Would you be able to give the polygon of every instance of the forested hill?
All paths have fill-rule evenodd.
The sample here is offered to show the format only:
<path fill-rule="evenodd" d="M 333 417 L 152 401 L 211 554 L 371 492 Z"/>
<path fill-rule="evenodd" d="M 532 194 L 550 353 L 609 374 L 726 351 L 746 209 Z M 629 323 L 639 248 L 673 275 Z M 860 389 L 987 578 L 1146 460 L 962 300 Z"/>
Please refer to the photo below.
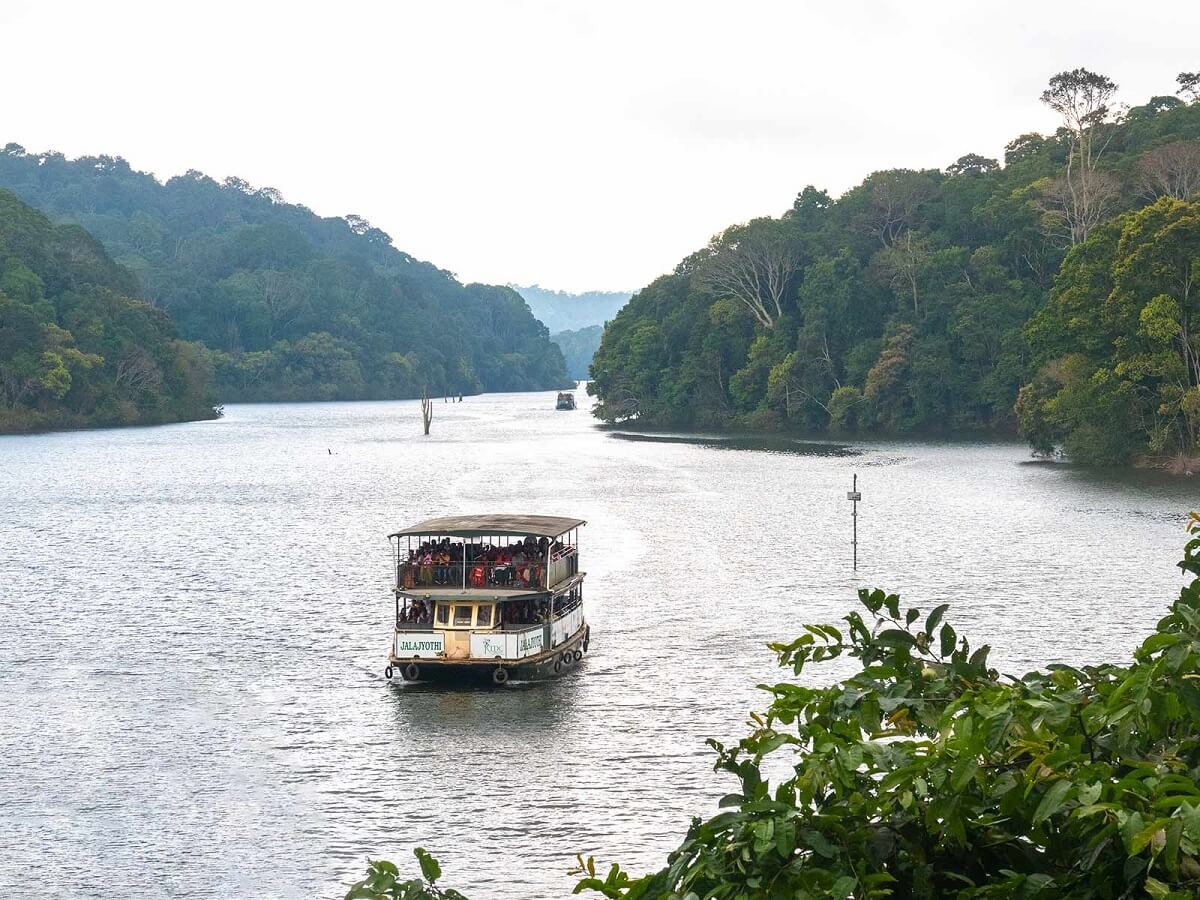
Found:
<path fill-rule="evenodd" d="M 1160 96 L 1117 115 L 1114 84 L 1101 75 L 1078 69 L 1055 76 L 1041 99 L 1063 117 L 1056 135 L 1022 134 L 1009 143 L 1002 161 L 968 153 L 942 170 L 878 171 L 837 199 L 810 185 L 783 215 L 732 227 L 637 294 L 607 327 L 592 368 L 599 415 L 611 421 L 634 417 L 653 425 L 889 432 L 971 430 L 1016 433 L 1014 402 L 1025 383 L 1020 423 L 1033 444 L 1045 452 L 1061 446 L 1081 461 L 1120 462 L 1139 454 L 1195 454 L 1200 421 L 1200 202 L 1200 169 L 1200 76 L 1185 73 L 1178 78 L 1179 96 Z M 1058 276 L 1068 251 L 1073 263 Z M 1130 256 L 1141 245 L 1139 269 Z"/>
<path fill-rule="evenodd" d="M 563 352 L 569 376 L 576 380 L 588 379 L 588 371 L 603 334 L 603 326 L 593 325 L 584 328 L 553 333 L 551 338 Z"/>
<path fill-rule="evenodd" d="M 547 326 L 551 333 L 580 330 L 594 325 L 602 325 L 613 317 L 630 298 L 630 292 L 615 292 L 593 291 L 581 293 L 571 293 L 543 288 L 539 285 L 525 286 L 509 285 L 526 300 L 535 316 Z"/>
<path fill-rule="evenodd" d="M 32 154 L 11 143 L 0 152 L 0 184 L 57 220 L 77 222 L 98 238 L 117 261 L 136 273 L 142 295 L 173 317 L 183 337 L 204 343 L 221 400 L 382 399 L 418 396 L 426 385 L 431 394 L 556 388 L 568 383 L 562 355 L 518 294 L 506 287 L 460 284 L 453 275 L 395 249 L 388 235 L 358 216 L 321 218 L 303 206 L 285 203 L 278 192 L 231 178 L 219 183 L 195 170 L 162 183 L 119 158 L 104 156 L 70 160 L 57 153 Z"/>
<path fill-rule="evenodd" d="M 176 339 L 174 327 L 165 313 L 136 298 L 136 279 L 111 259 L 97 241 L 76 225 L 54 225 L 45 215 L 21 202 L 13 193 L 0 189 L 0 433 L 66 426 L 141 424 L 212 418 L 216 415 L 207 387 L 202 348 Z"/>

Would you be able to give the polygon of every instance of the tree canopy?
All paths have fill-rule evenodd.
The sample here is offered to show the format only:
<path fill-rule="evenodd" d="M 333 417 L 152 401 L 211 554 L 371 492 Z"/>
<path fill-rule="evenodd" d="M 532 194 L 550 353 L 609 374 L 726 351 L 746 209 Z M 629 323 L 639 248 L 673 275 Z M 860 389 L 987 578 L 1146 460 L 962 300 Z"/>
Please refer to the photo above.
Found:
<path fill-rule="evenodd" d="M 203 348 L 177 339 L 174 327 L 166 313 L 137 298 L 137 282 L 131 273 L 115 263 L 96 240 L 77 225 L 54 225 L 45 215 L 23 203 L 12 193 L 0 188 L 0 432 L 67 426 L 157 423 L 215 417 Z"/>
<path fill-rule="evenodd" d="M 55 219 L 79 223 L 99 239 L 113 257 L 136 275 L 143 296 L 174 319 L 182 336 L 204 344 L 221 400 L 383 399 L 419 396 L 425 385 L 432 394 L 557 388 L 568 382 L 561 353 L 519 295 L 505 287 L 458 283 L 452 274 L 395 249 L 389 236 L 359 215 L 323 218 L 302 206 L 286 203 L 276 189 L 254 187 L 235 177 L 219 183 L 195 170 L 162 183 L 116 156 L 69 158 L 54 152 L 33 154 L 11 143 L 0 152 L 0 183 Z"/>
<path fill-rule="evenodd" d="M 941 170 L 898 169 L 876 172 L 838 198 L 809 185 L 782 215 L 730 227 L 667 274 L 639 291 L 606 328 L 591 370 L 598 414 L 609 422 L 636 417 L 649 426 L 752 428 L 850 432 L 979 431 L 1008 434 L 1053 414 L 1044 407 L 1024 407 L 1019 424 L 1015 403 L 1020 388 L 1037 380 L 1046 366 L 1070 368 L 1076 332 L 1054 345 L 1030 322 L 1073 289 L 1055 282 L 1064 260 L 1110 232 L 1112 218 L 1152 207 L 1162 198 L 1193 203 L 1200 198 L 1200 107 L 1189 79 L 1179 81 L 1184 98 L 1158 97 L 1125 112 L 1112 106 L 1116 84 L 1104 76 L 1080 68 L 1054 76 L 1042 99 L 1064 119 L 1055 135 L 1023 134 L 1008 144 L 1003 162 L 970 152 Z M 1161 394 L 1157 383 L 1138 382 L 1157 397 L 1140 396 L 1132 438 L 1099 454 L 1079 453 L 1084 461 L 1125 461 L 1140 449 L 1196 449 L 1186 418 L 1187 397 Z M 1155 274 L 1145 274 L 1130 288 L 1141 303 L 1106 333 L 1127 340 L 1129 354 L 1149 351 L 1139 311 L 1153 298 L 1174 289 L 1152 289 Z M 1036 447 L 1066 439 L 1068 428 L 1044 423 L 1031 438 Z M 1079 299 L 1096 319 L 1112 285 Z M 1172 313 L 1161 300 L 1153 311 L 1161 335 Z M 1145 413 L 1156 402 L 1174 403 L 1177 413 Z M 1077 453 L 1086 442 L 1068 441 Z"/>
<path fill-rule="evenodd" d="M 1125 214 L 1094 230 L 1087 240 L 1068 255 L 1047 303 L 1025 330 L 1039 367 L 1035 378 L 1021 390 L 1017 405 L 1023 431 L 1038 450 L 1047 452 L 1062 444 L 1075 460 L 1112 465 L 1138 454 L 1195 454 L 1200 445 L 1200 201 L 1188 203 L 1165 196 L 1146 208 Z"/>

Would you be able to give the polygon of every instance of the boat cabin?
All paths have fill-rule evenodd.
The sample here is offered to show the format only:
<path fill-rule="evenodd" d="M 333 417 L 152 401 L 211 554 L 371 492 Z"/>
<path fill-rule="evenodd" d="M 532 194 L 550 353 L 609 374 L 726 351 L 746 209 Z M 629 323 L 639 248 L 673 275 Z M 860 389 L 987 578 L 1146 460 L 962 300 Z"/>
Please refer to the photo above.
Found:
<path fill-rule="evenodd" d="M 398 669 L 407 681 L 484 667 L 499 684 L 513 676 L 530 677 L 556 673 L 580 659 L 588 644 L 588 630 L 582 610 L 584 573 L 579 566 L 578 539 L 583 520 L 546 516 L 514 515 L 447 516 L 421 522 L 390 535 L 393 550 L 395 627 L 388 672 Z"/>
<path fill-rule="evenodd" d="M 575 397 L 573 392 L 559 392 L 557 397 L 556 406 L 556 410 L 572 410 L 576 409 Z"/>

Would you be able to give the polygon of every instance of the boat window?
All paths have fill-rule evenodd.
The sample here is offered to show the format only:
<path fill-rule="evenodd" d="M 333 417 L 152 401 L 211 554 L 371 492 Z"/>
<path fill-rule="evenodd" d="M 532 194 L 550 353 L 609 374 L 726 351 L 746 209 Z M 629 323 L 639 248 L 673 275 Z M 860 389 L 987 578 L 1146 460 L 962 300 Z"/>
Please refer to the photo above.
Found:
<path fill-rule="evenodd" d="M 444 625 L 448 623 L 449 617 L 449 607 L 445 605 L 439 605 L 437 609 L 437 620 L 439 624 Z"/>
<path fill-rule="evenodd" d="M 492 606 L 489 604 L 479 606 L 477 615 L 476 624 L 482 627 L 487 627 L 491 625 L 492 611 Z"/>
<path fill-rule="evenodd" d="M 455 606 L 454 623 L 455 626 L 470 626 L 472 618 L 472 607 L 468 605 Z"/>

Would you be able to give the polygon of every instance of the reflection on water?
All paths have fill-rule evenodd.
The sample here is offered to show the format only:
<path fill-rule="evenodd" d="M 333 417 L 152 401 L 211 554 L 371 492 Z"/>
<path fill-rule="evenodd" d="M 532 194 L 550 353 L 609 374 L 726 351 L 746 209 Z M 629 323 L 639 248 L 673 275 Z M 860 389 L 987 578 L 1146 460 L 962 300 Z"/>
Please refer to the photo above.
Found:
<path fill-rule="evenodd" d="M 5 895 L 339 897 L 372 855 L 409 862 L 413 845 L 427 846 L 444 860 L 447 881 L 476 898 L 562 898 L 570 893 L 569 866 L 577 852 L 648 868 L 679 843 L 690 815 L 710 813 L 732 785 L 713 776 L 705 737 L 737 738 L 750 710 L 766 704 L 753 685 L 780 677 L 764 644 L 846 614 L 860 585 L 885 586 L 924 606 L 951 602 L 950 620 L 1009 672 L 1045 663 L 1123 659 L 1162 613 L 1182 581 L 1176 568 L 1186 511 L 1200 505 L 1197 482 L 1144 473 L 1090 472 L 1061 465 L 1030 466 L 1020 445 L 862 441 L 846 445 L 739 437 L 611 434 L 594 426 L 585 411 L 555 412 L 553 393 L 478 397 L 439 407 L 430 437 L 421 437 L 417 402 L 231 406 L 221 422 L 0 439 L 0 614 L 7 630 L 0 646 L 0 891 Z M 580 516 L 593 642 L 585 663 L 557 682 L 459 690 L 387 683 L 383 678 L 390 611 L 387 532 L 430 515 L 505 511 Z M 859 573 L 850 571 L 850 508 L 844 497 L 854 472 L 859 474 Z M 805 676 L 827 681 L 843 670 L 835 666 Z"/>
<path fill-rule="evenodd" d="M 861 455 L 861 450 L 847 445 L 830 442 L 810 441 L 771 435 L 703 435 L 610 431 L 609 435 L 615 439 L 640 442 L 685 444 L 718 449 L 783 453 L 810 456 L 844 457 Z"/>

